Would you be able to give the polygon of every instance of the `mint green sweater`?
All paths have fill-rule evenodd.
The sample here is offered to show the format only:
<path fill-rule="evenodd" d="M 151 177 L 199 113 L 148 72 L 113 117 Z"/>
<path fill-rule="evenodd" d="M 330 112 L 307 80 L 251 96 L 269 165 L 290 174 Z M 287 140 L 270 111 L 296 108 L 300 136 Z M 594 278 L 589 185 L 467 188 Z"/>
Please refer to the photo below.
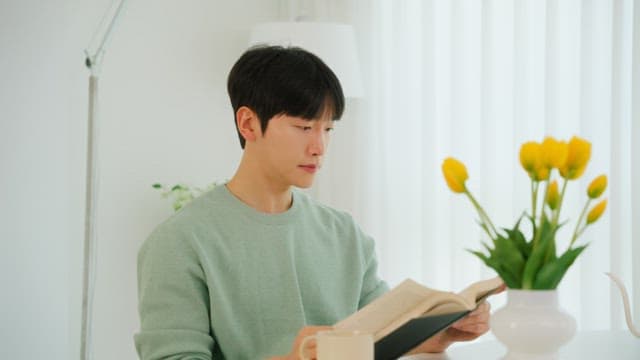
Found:
<path fill-rule="evenodd" d="M 278 214 L 260 213 L 239 200 L 224 186 L 219 186 L 195 200 L 155 229 L 140 249 L 138 261 L 139 310 L 142 329 L 134 337 L 140 359 L 258 359 L 288 353 L 299 328 L 308 325 L 331 325 L 354 312 L 386 291 L 388 286 L 378 278 L 373 240 L 362 232 L 349 215 L 319 204 L 301 192 L 293 191 L 293 204 L 288 211 Z"/>

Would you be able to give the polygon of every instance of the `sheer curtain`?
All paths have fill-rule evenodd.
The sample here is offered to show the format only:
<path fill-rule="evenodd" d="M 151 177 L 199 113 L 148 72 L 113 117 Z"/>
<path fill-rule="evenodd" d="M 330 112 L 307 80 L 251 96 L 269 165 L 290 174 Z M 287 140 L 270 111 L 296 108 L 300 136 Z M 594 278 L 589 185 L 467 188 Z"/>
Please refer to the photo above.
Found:
<path fill-rule="evenodd" d="M 559 287 L 562 306 L 577 317 L 581 329 L 615 329 L 624 327 L 621 302 L 604 273 L 611 271 L 622 276 L 634 299 L 636 319 L 640 319 L 640 266 L 633 260 L 640 258 L 639 226 L 632 222 L 640 218 L 640 192 L 637 188 L 640 163 L 640 148 L 634 141 L 640 139 L 640 125 L 638 60 L 632 61 L 634 51 L 638 57 L 639 17 L 632 0 L 609 1 L 469 0 L 437 1 L 353 0 L 343 7 L 349 21 L 356 26 L 367 98 L 348 101 L 348 111 L 336 130 L 325 167 L 313 192 L 320 200 L 351 212 L 364 229 L 376 239 L 381 274 L 393 285 L 408 276 L 438 288 L 458 290 L 481 277 L 490 277 L 494 273 L 464 249 L 480 249 L 484 239 L 469 201 L 448 191 L 440 170 L 441 160 L 451 155 L 466 163 L 470 176 L 468 185 L 498 226 L 510 226 L 529 205 L 529 181 L 518 161 L 519 145 L 528 140 L 542 140 L 546 134 L 565 140 L 576 134 L 592 142 L 592 159 L 583 178 L 569 185 L 562 217 L 570 223 L 558 233 L 559 249 L 566 247 L 585 198 L 585 189 L 592 178 L 604 172 L 609 176 L 609 206 L 603 218 L 584 233 L 580 240 L 591 244 L 574 265 Z"/>

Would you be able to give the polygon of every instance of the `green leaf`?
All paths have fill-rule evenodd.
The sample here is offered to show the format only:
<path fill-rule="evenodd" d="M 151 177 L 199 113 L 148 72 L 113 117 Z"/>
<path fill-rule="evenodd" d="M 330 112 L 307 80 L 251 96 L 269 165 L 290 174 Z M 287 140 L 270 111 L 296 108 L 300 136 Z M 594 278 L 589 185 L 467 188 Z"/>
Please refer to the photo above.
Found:
<path fill-rule="evenodd" d="M 555 231 L 558 227 L 553 227 L 546 217 L 543 217 L 543 220 L 539 230 L 540 232 L 537 244 L 534 244 L 533 248 L 524 268 L 522 283 L 522 289 L 532 289 L 534 285 L 534 281 L 539 270 L 545 263 L 545 259 L 548 259 L 547 255 L 550 251 L 550 247 L 552 246 L 555 252 Z"/>
<path fill-rule="evenodd" d="M 161 189 L 162 187 L 163 186 L 159 183 L 156 183 L 151 186 L 156 189 Z"/>
<path fill-rule="evenodd" d="M 171 191 L 174 191 L 183 189 L 183 187 L 179 184 L 175 185 L 171 188 Z"/>
<path fill-rule="evenodd" d="M 513 282 L 521 283 L 523 270 L 525 265 L 525 259 L 517 246 L 512 239 L 504 237 L 500 235 L 496 238 L 495 245 L 495 249 L 492 258 L 496 260 L 500 265 L 500 267 L 504 273 L 509 273 L 510 277 L 515 281 Z"/>
<path fill-rule="evenodd" d="M 534 239 L 538 230 L 536 225 L 535 220 L 532 216 L 526 214 L 527 220 L 528 218 L 531 223 L 532 227 L 532 239 Z"/>
<path fill-rule="evenodd" d="M 484 254 L 480 252 L 466 249 L 471 253 L 481 259 L 488 267 L 493 268 L 500 277 L 505 283 L 508 287 L 513 288 L 519 288 L 520 285 L 517 279 L 513 277 L 512 273 L 501 264 L 497 259 L 492 257 L 488 257 Z"/>
<path fill-rule="evenodd" d="M 476 251 L 468 249 L 466 250 L 473 254 L 479 258 L 488 265 L 487 262 L 489 258 L 486 255 L 479 251 Z"/>
<path fill-rule="evenodd" d="M 518 277 L 514 276 L 508 269 L 505 269 L 503 265 L 498 265 L 498 270 L 496 270 L 500 277 L 509 288 L 514 289 L 519 289 L 522 287 L 521 282 Z"/>
<path fill-rule="evenodd" d="M 555 238 L 553 238 L 553 240 L 549 242 L 548 246 L 547 244 L 547 249 L 545 254 L 543 263 L 548 263 L 556 260 L 557 259 L 556 252 L 556 247 Z"/>
<path fill-rule="evenodd" d="M 473 254 L 480 258 L 486 265 L 494 269 L 510 288 L 520 288 L 522 281 L 522 273 L 525 263 L 525 259 L 513 240 L 499 234 L 493 241 L 494 249 L 485 243 L 482 244 L 489 254 L 488 256 L 482 252 L 468 250 Z"/>
<path fill-rule="evenodd" d="M 555 234 L 562 226 L 566 224 L 566 220 L 565 222 L 558 224 L 553 230 L 554 235 L 553 238 L 554 240 L 549 245 L 547 249 L 547 254 L 546 252 L 544 263 L 549 263 L 547 262 L 555 261 L 557 258 L 556 251 L 556 247 Z"/>
<path fill-rule="evenodd" d="M 546 264 L 541 268 L 536 277 L 533 288 L 536 289 L 555 289 L 558 285 L 571 265 L 572 265 L 575 260 L 587 246 L 587 245 L 582 246 L 567 250 L 564 254 L 557 259 Z"/>
<path fill-rule="evenodd" d="M 521 274 L 524 266 L 525 261 L 524 257 L 520 251 L 515 243 L 509 239 L 502 236 L 497 236 L 496 243 L 494 255 L 496 258 L 500 259 L 503 264 L 512 270 L 514 274 Z"/>
<path fill-rule="evenodd" d="M 525 259 L 529 258 L 531 251 L 531 243 L 527 243 L 526 239 L 523 233 L 519 229 L 519 225 L 524 215 L 524 213 L 518 220 L 514 226 L 514 228 L 510 230 L 505 228 L 504 230 L 517 247 Z"/>
<path fill-rule="evenodd" d="M 509 269 L 505 267 L 502 263 L 495 258 L 488 257 L 484 254 L 480 252 L 468 250 L 469 251 L 484 261 L 485 264 L 496 271 L 504 283 L 509 287 L 513 289 L 516 289 L 520 287 L 520 283 L 517 278 L 513 276 L 513 275 Z"/>
<path fill-rule="evenodd" d="M 484 242 L 482 242 L 483 247 L 487 250 L 487 251 L 491 256 L 493 253 L 493 249 L 490 248 L 489 245 Z"/>

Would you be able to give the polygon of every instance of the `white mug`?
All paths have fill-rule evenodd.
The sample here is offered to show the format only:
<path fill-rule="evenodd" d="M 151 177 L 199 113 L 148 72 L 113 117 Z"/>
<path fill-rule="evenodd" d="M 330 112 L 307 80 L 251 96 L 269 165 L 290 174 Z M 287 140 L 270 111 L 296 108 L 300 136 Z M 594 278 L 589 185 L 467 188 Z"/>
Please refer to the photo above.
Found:
<path fill-rule="evenodd" d="M 299 349 L 299 356 L 303 359 L 310 359 L 305 352 L 305 348 L 308 342 L 315 339 L 317 344 L 317 360 L 374 360 L 374 354 L 373 335 L 357 331 L 345 330 L 328 330 L 326 331 L 321 331 L 313 335 L 305 337 L 301 343 Z"/>

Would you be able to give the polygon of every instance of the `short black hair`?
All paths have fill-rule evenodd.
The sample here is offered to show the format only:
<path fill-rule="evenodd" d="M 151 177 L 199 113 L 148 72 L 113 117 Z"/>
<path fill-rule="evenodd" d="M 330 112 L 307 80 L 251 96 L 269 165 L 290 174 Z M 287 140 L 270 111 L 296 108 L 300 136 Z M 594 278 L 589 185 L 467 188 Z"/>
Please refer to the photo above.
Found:
<path fill-rule="evenodd" d="M 233 66 L 228 76 L 227 87 L 234 113 L 234 123 L 237 127 L 235 115 L 240 107 L 245 106 L 253 110 L 259 118 L 263 133 L 267 130 L 268 123 L 273 116 L 281 114 L 300 117 L 310 120 L 319 118 L 327 110 L 331 111 L 332 119 L 337 120 L 341 118 L 344 109 L 345 101 L 341 85 L 336 75 L 319 57 L 299 47 L 268 46 L 260 45 L 248 49 Z M 245 140 L 238 130 L 241 146 L 244 150 Z"/>

